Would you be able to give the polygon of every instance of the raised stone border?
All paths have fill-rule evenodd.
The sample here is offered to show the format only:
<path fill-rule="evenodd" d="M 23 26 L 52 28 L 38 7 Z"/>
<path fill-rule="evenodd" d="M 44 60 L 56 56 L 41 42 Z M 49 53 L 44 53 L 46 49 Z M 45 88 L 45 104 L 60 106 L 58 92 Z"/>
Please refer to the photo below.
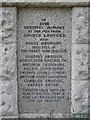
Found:
<path fill-rule="evenodd" d="M 90 6 L 89 1 L 90 0 L 0 0 L 0 6 L 5 6 L 3 7 L 7 6 L 22 7 L 81 7 L 84 6 L 82 7 Z"/>
<path fill-rule="evenodd" d="M 77 114 L 81 113 L 82 114 L 87 114 L 88 112 L 88 81 L 89 77 L 88 68 L 89 63 L 88 61 L 88 57 L 90 53 L 89 49 L 88 48 L 89 44 L 88 46 L 88 9 L 87 7 L 83 8 L 85 7 L 78 8 L 80 7 L 75 7 L 74 9 L 73 7 L 72 14 L 72 113 Z"/>
<path fill-rule="evenodd" d="M 0 32 L 0 116 L 12 116 L 16 117 L 18 115 L 17 108 L 17 70 L 16 59 L 17 61 L 16 52 L 16 42 L 17 38 L 16 33 L 16 8 L 0 8 L 0 29 L 1 27 Z"/>

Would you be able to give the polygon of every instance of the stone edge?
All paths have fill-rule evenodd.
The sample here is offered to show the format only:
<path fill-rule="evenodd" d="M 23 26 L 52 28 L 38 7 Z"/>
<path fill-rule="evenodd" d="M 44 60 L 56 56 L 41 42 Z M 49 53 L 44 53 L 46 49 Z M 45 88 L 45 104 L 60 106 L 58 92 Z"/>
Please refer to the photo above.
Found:
<path fill-rule="evenodd" d="M 0 74 L 1 72 L 0 77 L 0 91 L 1 89 L 0 94 L 1 92 L 0 96 L 1 100 L 0 98 L 0 117 L 4 118 L 5 116 L 9 117 L 7 116 L 13 117 L 11 116 L 18 117 L 18 113 L 17 102 L 18 99 L 17 98 L 18 93 L 17 95 L 17 66 L 16 64 L 17 60 L 16 51 L 17 35 L 16 31 L 17 27 L 16 25 L 17 19 L 16 21 L 17 15 L 17 9 L 13 7 L 12 8 L 8 7 L 0 7 L 0 27 L 1 25 L 0 34 L 0 46 L 1 44 L 0 48 L 3 50 L 0 52 L 1 56 L 1 61 L 0 65 L 1 69 Z"/>
<path fill-rule="evenodd" d="M 66 2 L 61 1 L 57 1 L 59 0 L 52 2 L 54 1 L 43 0 L 41 1 L 34 1 L 36 2 L 30 1 L 29 2 L 27 1 L 28 2 L 22 1 L 5 1 L 7 2 L 2 1 L 2 3 L 0 0 L 0 6 L 3 7 L 1 6 L 6 7 L 51 7 L 49 8 L 53 7 L 55 8 L 62 7 L 83 7 L 81 6 L 86 7 L 90 6 L 89 0 L 87 1 L 76 1 L 78 2 L 74 1 L 76 2 L 70 1 L 72 2 L 64 1 Z"/>

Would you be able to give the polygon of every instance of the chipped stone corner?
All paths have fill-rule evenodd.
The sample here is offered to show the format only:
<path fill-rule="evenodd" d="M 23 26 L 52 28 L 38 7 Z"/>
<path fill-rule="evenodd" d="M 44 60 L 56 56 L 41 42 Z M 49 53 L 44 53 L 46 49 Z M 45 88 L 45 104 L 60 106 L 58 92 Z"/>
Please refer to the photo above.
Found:
<path fill-rule="evenodd" d="M 17 99 L 17 67 L 16 63 L 17 59 L 16 54 L 16 8 L 12 7 L 13 8 L 7 7 L 3 7 L 5 8 L 0 8 L 0 116 L 15 116 L 13 117 L 18 116 Z"/>

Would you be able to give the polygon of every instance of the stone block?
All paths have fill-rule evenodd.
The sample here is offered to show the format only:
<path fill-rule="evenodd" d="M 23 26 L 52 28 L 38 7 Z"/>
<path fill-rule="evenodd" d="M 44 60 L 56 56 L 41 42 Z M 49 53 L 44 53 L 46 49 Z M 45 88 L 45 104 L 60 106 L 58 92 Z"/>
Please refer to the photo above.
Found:
<path fill-rule="evenodd" d="M 76 114 L 87 113 L 88 115 L 88 81 L 76 81 L 72 80 L 72 113 L 76 113 L 74 114 L 78 113 Z"/>
<path fill-rule="evenodd" d="M 90 53 L 89 48 L 88 50 L 89 46 L 88 44 L 73 44 L 72 47 L 72 79 L 77 80 L 87 80 L 89 77 L 88 71 L 89 65 L 89 61 L 88 61 Z"/>
<path fill-rule="evenodd" d="M 89 12 L 87 7 L 80 7 L 82 8 L 78 7 L 74 7 L 76 8 L 73 8 L 72 13 L 72 43 L 81 44 L 86 44 L 90 43 L 88 36 L 88 12 Z"/>
<path fill-rule="evenodd" d="M 17 39 L 16 32 L 16 8 L 15 8 L 3 7 L 5 8 L 0 8 L 0 91 L 1 89 L 0 94 L 0 116 L 16 116 L 18 115 L 17 106 L 17 67 L 16 63 L 17 59 L 16 54 L 16 42 L 17 44 L 16 37 Z"/>

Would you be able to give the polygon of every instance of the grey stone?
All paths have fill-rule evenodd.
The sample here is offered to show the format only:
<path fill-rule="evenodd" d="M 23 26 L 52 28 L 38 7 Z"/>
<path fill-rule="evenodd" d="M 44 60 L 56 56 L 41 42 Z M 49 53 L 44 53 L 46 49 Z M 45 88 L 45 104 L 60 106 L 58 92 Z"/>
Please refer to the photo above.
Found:
<path fill-rule="evenodd" d="M 19 45 L 18 52 L 18 72 L 19 78 L 18 76 L 19 90 L 19 110 L 21 114 L 29 113 L 36 114 L 36 113 L 41 114 L 53 114 L 57 113 L 58 114 L 64 112 L 62 113 L 70 112 L 71 105 L 70 96 L 70 71 L 70 67 L 71 59 L 70 52 L 71 46 L 70 48 L 71 32 L 71 9 L 46 9 L 26 9 L 22 8 L 24 9 L 19 9 L 18 14 L 18 47 Z M 52 70 L 42 70 L 43 66 L 44 68 L 46 67 L 42 64 L 49 63 L 44 61 L 46 55 L 59 55 L 63 56 L 63 60 L 64 59 L 66 59 L 65 66 L 63 71 L 65 72 L 66 78 L 62 78 L 61 81 L 63 80 L 63 83 L 58 83 L 58 86 L 50 86 L 48 87 L 44 85 L 48 82 L 46 82 L 44 81 L 50 79 L 49 76 L 54 76 L 61 74 L 59 73 L 57 74 L 55 73 L 57 70 L 52 71 Z M 65 90 L 65 98 L 60 101 L 56 102 L 55 101 L 56 99 L 52 99 L 54 102 L 50 102 L 48 98 L 48 102 L 45 102 L 46 99 L 40 99 L 44 101 L 41 102 L 37 101 L 39 98 L 38 96 L 35 100 L 35 102 L 31 102 L 32 99 L 31 98 L 27 99 L 33 92 L 27 91 L 24 90 L 27 89 L 38 89 L 37 91 L 40 89 L 48 89 L 48 93 L 46 92 L 47 93 L 43 92 L 44 96 L 48 96 L 50 97 L 52 96 L 52 92 L 49 90 L 51 89 L 55 89 L 64 88 Z M 32 84 L 34 82 L 30 82 L 28 81 L 32 79 L 29 78 L 30 75 L 34 75 L 35 77 L 39 75 L 43 76 L 48 76 L 47 78 L 39 78 L 41 81 L 42 79 L 43 86 L 28 86 L 28 84 Z M 25 66 L 24 67 L 23 63 L 26 64 L 40 63 L 40 65 L 37 70 L 33 70 L 29 70 L 29 72 L 33 72 L 35 71 L 35 74 L 23 74 L 23 72 L 28 72 L 28 70 L 24 70 Z M 40 44 L 43 42 L 48 42 L 46 43 L 52 42 L 61 42 L 61 45 L 58 43 L 58 45 L 55 45 L 55 49 L 54 50 L 66 49 L 67 52 L 58 52 L 58 51 L 53 53 L 51 50 L 53 45 L 44 45 Z M 43 57 L 43 62 L 34 62 L 36 58 L 26 58 L 26 56 L 30 56 L 33 55 L 42 55 Z M 65 34 L 65 37 L 44 37 L 48 35 L 49 34 Z M 32 45 L 28 44 L 27 46 L 26 42 L 38 42 L 38 45 Z M 33 52 L 29 50 L 38 50 L 37 48 L 33 48 L 33 46 L 40 47 L 40 51 L 38 52 Z M 32 37 L 26 35 L 32 35 L 30 34 L 40 34 L 39 37 Z M 63 27 L 61 28 L 57 29 L 53 28 L 54 29 L 46 27 L 48 26 L 50 27 L 54 26 Z M 37 29 L 33 28 L 30 28 L 30 26 L 37 26 L 42 27 Z M 43 49 L 39 46 L 50 46 L 50 48 L 49 49 L 45 48 Z M 31 62 L 19 62 L 26 59 L 33 61 Z M 59 30 L 62 32 L 51 32 L 51 30 Z M 36 78 L 34 84 L 36 83 L 38 84 L 38 78 Z M 49 62 L 50 63 L 62 63 L 62 61 L 58 62 Z M 50 52 L 45 52 L 42 50 L 50 50 Z M 40 32 L 39 33 L 37 32 L 35 33 L 35 30 L 40 30 Z M 57 57 L 51 59 L 47 58 L 52 60 L 53 59 L 55 60 L 59 57 L 55 56 Z M 40 73 L 44 71 L 45 72 L 47 71 L 48 73 L 49 74 L 42 73 Z M 44 24 L 42 23 L 46 23 L 49 25 L 41 25 L 39 24 Z M 43 30 L 50 30 L 47 32 L 43 32 Z M 42 40 L 40 39 L 44 39 L 47 38 L 47 40 Z M 26 50 L 27 52 L 22 51 L 22 50 Z M 26 79 L 27 79 L 27 81 L 28 82 L 24 82 Z M 25 77 L 25 78 L 21 78 L 22 76 Z M 60 76 L 58 79 L 60 80 Z M 64 25 L 65 29 L 63 28 Z M 32 30 L 32 32 L 29 31 Z M 53 67 L 55 67 L 54 64 Z M 59 75 L 62 76 L 62 75 L 63 74 Z M 28 77 L 26 78 L 25 75 L 26 76 Z M 32 95 L 35 96 L 35 95 L 36 94 Z M 43 96 L 42 93 L 41 96 Z M 59 65 L 56 67 L 57 68 Z M 36 95 L 39 96 L 41 95 Z M 44 22 L 43 20 L 44 18 Z M 24 36 L 25 34 L 25 38 Z M 61 59 L 62 57 L 61 58 L 58 59 Z"/>
<path fill-rule="evenodd" d="M 18 115 L 17 106 L 17 76 L 16 59 L 17 61 L 16 54 L 16 8 L 0 8 L 0 28 L 1 26 L 0 33 L 0 91 L 1 89 L 0 94 L 0 115 L 3 116 L 16 116 Z"/>
<path fill-rule="evenodd" d="M 24 6 L 29 7 L 77 7 L 75 6 L 79 7 L 83 7 L 90 6 L 89 4 L 89 0 L 12 0 L 14 1 L 10 0 L 0 0 L 1 5 L 0 3 L 0 5 L 3 6 L 18 6 L 19 7 L 21 6 L 24 7 L 22 6 L 26 7 Z"/>
<path fill-rule="evenodd" d="M 72 79 L 77 80 L 88 80 L 89 78 L 88 68 L 89 64 L 88 60 L 89 58 L 88 59 L 90 52 L 88 49 L 89 48 L 88 44 L 73 44 L 72 47 L 73 48 L 72 53 Z"/>
<path fill-rule="evenodd" d="M 88 44 L 89 43 L 88 32 L 88 14 L 89 12 L 87 7 L 83 8 L 85 7 L 78 8 L 80 7 L 75 7 L 77 8 L 73 8 L 72 13 L 72 18 L 73 16 L 72 23 L 72 37 L 73 35 L 72 43 L 83 44 Z"/>
<path fill-rule="evenodd" d="M 89 73 L 88 68 L 90 63 L 89 62 L 89 57 L 90 53 L 89 49 L 88 32 L 88 8 L 86 7 L 80 7 L 82 8 L 77 7 L 75 8 L 73 8 L 72 13 L 72 76 L 71 74 L 72 78 L 72 88 L 71 86 L 72 90 L 72 107 L 71 111 L 74 116 L 78 118 L 81 117 L 79 118 L 89 117 L 87 116 L 88 114 L 88 100 L 89 102 L 88 95 L 88 89 L 89 77 Z"/>
<path fill-rule="evenodd" d="M 86 81 L 76 81 L 72 80 L 72 113 L 77 114 L 78 114 L 85 113 L 83 114 L 87 113 L 88 115 L 88 80 Z"/>
<path fill-rule="evenodd" d="M 84 6 L 89 6 L 88 2 L 90 1 L 88 0 L 62 0 L 12 0 L 0 0 L 0 5 L 3 6 L 32 7 L 53 7 L 57 11 L 58 11 L 57 15 L 61 15 L 62 22 L 60 23 L 64 22 L 62 15 L 65 19 L 66 16 L 66 23 L 64 24 L 67 24 L 70 31 L 68 31 L 70 35 L 71 33 L 71 24 L 72 26 L 72 39 L 71 48 L 70 46 L 70 42 L 67 42 L 68 52 L 72 51 L 72 55 L 64 56 L 65 57 L 69 60 L 67 65 L 65 69 L 67 70 L 67 74 L 70 75 L 72 72 L 71 77 L 69 75 L 69 82 L 70 84 L 70 79 L 72 80 L 71 82 L 71 95 L 69 94 L 72 98 L 71 97 L 72 105 L 72 113 L 72 118 L 74 113 L 78 116 L 76 117 L 83 117 L 85 113 L 86 115 L 88 112 L 88 87 L 89 89 L 88 81 L 90 77 L 89 78 L 88 67 L 89 64 L 88 59 L 89 54 L 88 35 L 88 13 L 89 15 L 88 9 L 90 9 Z M 21 112 L 18 116 L 18 111 L 17 109 L 22 109 L 23 104 L 27 104 L 26 103 L 21 101 L 21 103 L 18 108 L 17 107 L 17 97 L 18 93 L 17 88 L 17 76 L 16 51 L 16 43 L 17 37 L 16 32 L 18 33 L 16 22 L 17 14 L 16 8 L 11 8 L 5 7 L 7 8 L 0 8 L 0 119 L 2 115 L 7 118 L 7 117 L 11 117 L 32 118 L 38 118 L 42 117 L 47 118 L 45 117 L 65 118 L 70 117 L 69 114 L 58 112 L 60 113 L 53 111 L 55 110 L 53 106 L 48 110 L 48 113 L 37 113 L 37 111 L 36 111 L 32 113 L 28 112 L 28 114 L 23 112 L 24 110 L 21 110 L 22 114 Z M 70 14 L 67 15 L 68 11 L 66 11 L 66 14 L 60 12 L 65 12 L 63 8 L 59 9 L 60 8 L 57 9 L 54 7 L 73 7 L 75 8 L 72 8 L 72 24 L 71 21 L 71 17 L 70 19 L 71 13 L 71 8 L 70 10 Z M 36 103 L 36 105 L 38 109 L 38 111 L 43 110 L 44 106 Z M 35 17 L 36 13 L 29 19 L 31 20 L 32 19 L 32 23 L 36 21 L 36 25 L 39 18 L 33 20 L 32 18 Z M 18 50 L 20 50 L 21 46 L 19 42 L 23 43 L 24 39 L 22 37 L 21 41 L 18 41 Z M 24 31 L 21 27 L 20 35 L 19 38 L 21 38 L 21 34 L 22 35 Z M 48 13 L 47 17 L 50 21 L 50 14 L 53 12 Z M 22 87 L 23 88 L 22 84 L 18 84 L 21 90 Z M 22 20 L 21 18 L 19 26 L 25 22 L 22 23 Z M 24 18 L 26 19 L 25 20 L 29 21 L 28 16 Z M 69 39 L 71 42 L 71 36 L 66 38 Z M 22 57 L 25 55 L 24 54 L 20 56 L 20 53 L 18 57 Z M 23 100 L 20 97 L 19 95 L 19 100 Z M 26 46 L 22 46 L 22 48 L 26 48 Z M 66 44 L 62 46 L 65 48 Z M 23 66 L 19 66 L 18 70 L 20 70 L 19 68 Z M 45 8 L 42 8 L 41 12 Z M 55 20 L 53 23 L 57 24 L 56 23 Z M 57 107 L 55 103 L 53 105 Z M 35 110 L 34 107 L 33 105 L 33 110 Z M 32 12 L 35 10 L 31 11 L 33 10 L 29 11 Z M 72 67 L 71 71 L 70 67 Z M 21 12 L 20 15 L 21 13 L 23 17 L 23 15 Z M 37 14 L 40 15 L 40 13 Z M 67 107 L 69 107 L 68 104 Z M 20 19 L 19 17 L 18 20 Z M 28 26 L 28 21 L 27 24 Z M 67 86 L 70 87 L 69 85 Z M 72 60 L 71 59 L 72 56 Z"/>

